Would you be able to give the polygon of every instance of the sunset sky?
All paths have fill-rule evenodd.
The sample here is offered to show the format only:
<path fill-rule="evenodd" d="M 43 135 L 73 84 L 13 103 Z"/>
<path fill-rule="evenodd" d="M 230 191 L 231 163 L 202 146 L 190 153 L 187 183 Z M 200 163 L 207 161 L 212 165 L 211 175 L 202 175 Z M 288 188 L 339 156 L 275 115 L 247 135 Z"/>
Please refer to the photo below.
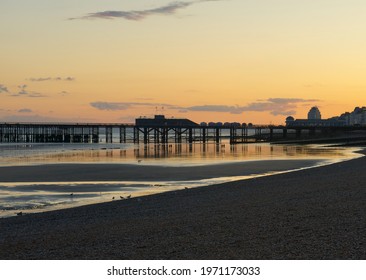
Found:
<path fill-rule="evenodd" d="M 0 121 L 133 122 L 136 117 L 163 114 L 169 117 L 184 117 L 197 121 L 233 121 L 263 124 L 282 124 L 288 115 L 303 119 L 312 105 L 317 105 L 326 119 L 366 104 L 366 0 L 183 0 L 179 1 L 157 0 L 0 0 Z"/>

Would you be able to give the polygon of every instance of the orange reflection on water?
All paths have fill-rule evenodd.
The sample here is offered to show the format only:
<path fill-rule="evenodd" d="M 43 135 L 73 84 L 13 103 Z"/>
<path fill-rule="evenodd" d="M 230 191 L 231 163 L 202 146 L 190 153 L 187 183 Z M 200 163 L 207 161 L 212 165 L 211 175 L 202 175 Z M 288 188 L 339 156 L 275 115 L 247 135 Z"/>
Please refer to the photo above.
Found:
<path fill-rule="evenodd" d="M 53 147 L 53 150 L 34 150 L 30 153 L 31 146 L 18 149 L 6 157 L 0 157 L 1 165 L 21 165 L 44 164 L 71 163 L 116 163 L 141 164 L 196 165 L 235 161 L 245 161 L 275 159 L 340 159 L 352 157 L 352 153 L 358 149 L 328 147 L 313 145 L 274 145 L 264 143 L 260 144 L 238 144 L 234 145 L 224 144 L 157 144 L 121 146 L 106 147 L 89 149 L 87 145 L 80 144 L 80 146 L 73 145 L 72 151 L 63 145 L 62 148 Z"/>

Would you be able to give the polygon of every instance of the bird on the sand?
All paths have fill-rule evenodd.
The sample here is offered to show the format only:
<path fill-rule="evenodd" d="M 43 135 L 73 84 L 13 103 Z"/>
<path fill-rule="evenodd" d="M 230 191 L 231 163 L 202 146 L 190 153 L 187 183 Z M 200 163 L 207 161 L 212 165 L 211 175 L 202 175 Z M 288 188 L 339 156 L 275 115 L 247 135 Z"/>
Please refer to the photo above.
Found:
<path fill-rule="evenodd" d="M 113 200 L 116 198 L 113 196 L 112 199 Z"/>
<path fill-rule="evenodd" d="M 130 199 L 131 197 L 131 195 L 129 195 L 128 194 L 127 199 Z"/>
<path fill-rule="evenodd" d="M 18 216 L 22 216 L 23 214 L 23 212 L 19 212 L 15 214 Z"/>
<path fill-rule="evenodd" d="M 121 197 L 119 198 L 123 200 L 125 198 L 123 196 L 119 196 Z"/>

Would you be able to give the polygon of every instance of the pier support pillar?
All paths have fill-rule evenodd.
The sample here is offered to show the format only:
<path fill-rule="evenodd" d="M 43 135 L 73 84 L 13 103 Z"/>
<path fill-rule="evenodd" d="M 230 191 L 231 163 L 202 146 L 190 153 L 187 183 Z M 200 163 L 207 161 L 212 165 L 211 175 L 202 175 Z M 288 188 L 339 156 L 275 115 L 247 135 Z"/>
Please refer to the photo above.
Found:
<path fill-rule="evenodd" d="M 269 139 L 269 141 L 272 141 L 273 139 L 273 128 L 270 128 Z"/>
<path fill-rule="evenodd" d="M 123 126 L 119 128 L 120 134 L 119 132 L 120 136 L 120 143 L 126 143 L 126 127 Z"/>
<path fill-rule="evenodd" d="M 144 144 L 147 144 L 148 142 L 149 136 L 149 132 L 147 128 L 145 127 L 143 132 L 144 136 Z"/>
<path fill-rule="evenodd" d="M 138 145 L 139 141 L 139 129 L 138 127 L 134 127 L 133 131 L 134 129 L 134 135 L 133 139 L 134 143 L 137 143 Z"/>
<path fill-rule="evenodd" d="M 236 129 L 234 128 L 230 128 L 230 144 L 234 144 L 235 143 L 236 133 Z"/>
<path fill-rule="evenodd" d="M 220 129 L 218 128 L 216 128 L 215 133 L 215 142 L 218 144 L 220 141 Z"/>
<path fill-rule="evenodd" d="M 193 143 L 193 129 L 191 128 L 189 128 L 189 137 L 188 141 L 190 144 Z"/>
<path fill-rule="evenodd" d="M 161 140 L 163 144 L 168 143 L 168 130 L 166 128 L 162 128 L 161 139 Z"/>
<path fill-rule="evenodd" d="M 113 128 L 108 126 L 106 128 L 105 126 L 106 134 L 106 143 L 112 143 L 113 141 Z"/>

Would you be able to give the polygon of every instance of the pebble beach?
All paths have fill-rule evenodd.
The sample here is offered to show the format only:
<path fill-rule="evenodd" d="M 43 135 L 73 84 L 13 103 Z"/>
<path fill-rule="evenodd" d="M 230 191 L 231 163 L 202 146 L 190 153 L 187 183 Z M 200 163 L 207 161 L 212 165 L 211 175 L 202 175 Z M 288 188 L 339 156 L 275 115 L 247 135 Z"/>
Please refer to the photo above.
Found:
<path fill-rule="evenodd" d="M 0 259 L 194 259 L 345 259 L 366 259 L 366 203 L 365 173 L 366 157 L 315 168 L 204 187 L 186 189 L 130 199 L 47 212 L 0 219 Z"/>

